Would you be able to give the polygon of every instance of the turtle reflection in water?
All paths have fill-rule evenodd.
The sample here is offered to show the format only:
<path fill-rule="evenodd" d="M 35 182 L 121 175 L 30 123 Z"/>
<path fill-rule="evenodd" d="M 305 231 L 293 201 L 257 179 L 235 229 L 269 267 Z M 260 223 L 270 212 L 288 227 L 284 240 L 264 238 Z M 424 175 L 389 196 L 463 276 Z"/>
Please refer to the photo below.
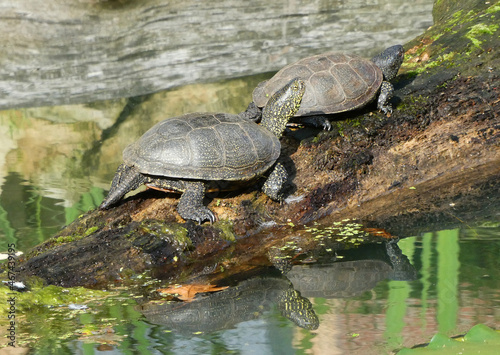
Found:
<path fill-rule="evenodd" d="M 338 255 L 342 255 L 342 259 L 336 259 L 335 255 L 329 254 L 324 256 L 317 263 L 298 265 L 284 264 L 280 258 L 278 263 L 274 263 L 276 267 L 280 269 L 292 283 L 295 289 L 299 291 L 303 297 L 341 298 L 357 296 L 368 290 L 373 289 L 379 281 L 386 279 L 402 281 L 411 281 L 416 279 L 417 275 L 416 271 L 394 240 L 383 244 L 369 244 L 353 249 L 338 251 Z"/>
<path fill-rule="evenodd" d="M 256 277 L 240 282 L 238 285 L 219 292 L 209 294 L 205 297 L 196 299 L 190 303 L 170 302 L 162 304 L 149 303 L 141 306 L 138 310 L 152 323 L 162 325 L 181 333 L 191 334 L 195 332 L 213 332 L 218 330 L 234 328 L 238 323 L 258 318 L 266 311 L 272 310 L 274 304 L 282 315 L 290 320 L 300 327 L 311 330 L 317 329 L 319 325 L 319 320 L 313 309 L 311 302 L 294 289 L 288 279 L 278 274 L 277 276 Z"/>
<path fill-rule="evenodd" d="M 278 201 L 283 200 L 282 189 L 289 176 L 282 165 L 276 162 L 280 154 L 281 147 L 279 139 L 283 133 L 290 118 L 297 112 L 305 90 L 304 83 L 298 79 L 292 79 L 272 96 L 264 108 L 260 125 L 245 118 L 245 113 L 238 115 L 226 114 L 196 113 L 167 119 L 155 125 L 136 142 L 128 146 L 123 153 L 123 163 L 118 168 L 111 185 L 111 189 L 99 208 L 104 210 L 117 202 L 127 193 L 144 184 L 152 188 L 182 192 L 177 209 L 182 218 L 194 220 L 200 223 L 206 220 L 214 222 L 216 218 L 212 211 L 203 205 L 207 181 L 246 181 L 259 176 L 273 168 L 263 186 L 263 191 L 271 198 Z"/>
<path fill-rule="evenodd" d="M 305 58 L 286 66 L 276 73 L 271 79 L 261 82 L 253 92 L 253 101 L 247 110 L 257 121 L 260 114 L 259 108 L 264 107 L 271 95 L 292 78 L 298 77 L 306 83 L 306 89 L 300 109 L 296 112 L 295 117 L 301 117 L 302 121 L 317 126 L 322 126 L 326 129 L 330 129 L 331 125 L 328 119 L 323 116 L 357 109 L 362 107 L 377 98 L 377 108 L 386 114 L 392 112 L 392 108 L 389 102 L 393 94 L 394 88 L 390 81 L 395 78 L 404 58 L 404 51 L 402 45 L 396 45 L 388 48 L 378 55 L 369 60 L 357 56 L 342 53 L 330 52 Z"/>

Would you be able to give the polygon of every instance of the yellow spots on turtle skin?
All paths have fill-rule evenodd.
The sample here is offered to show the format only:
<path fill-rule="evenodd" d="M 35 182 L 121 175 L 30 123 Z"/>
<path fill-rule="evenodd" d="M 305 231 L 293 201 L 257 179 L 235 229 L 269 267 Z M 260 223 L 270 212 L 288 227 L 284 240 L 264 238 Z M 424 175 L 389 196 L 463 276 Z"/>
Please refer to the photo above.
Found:
<path fill-rule="evenodd" d="M 301 327 L 306 329 L 313 330 L 317 329 L 319 326 L 319 320 L 310 301 L 306 298 L 302 297 L 299 292 L 298 292 L 291 287 L 280 295 L 277 306 L 281 313 L 281 314 L 294 322 Z"/>

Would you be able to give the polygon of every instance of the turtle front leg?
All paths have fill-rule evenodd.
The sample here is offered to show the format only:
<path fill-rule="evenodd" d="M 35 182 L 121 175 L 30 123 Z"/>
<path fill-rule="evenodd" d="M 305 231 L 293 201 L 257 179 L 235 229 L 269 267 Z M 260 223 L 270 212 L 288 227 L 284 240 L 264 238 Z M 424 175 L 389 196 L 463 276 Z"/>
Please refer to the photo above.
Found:
<path fill-rule="evenodd" d="M 187 182 L 183 181 L 185 188 L 178 204 L 177 209 L 182 218 L 194 220 L 201 224 L 205 220 L 209 220 L 211 224 L 216 221 L 216 217 L 212 211 L 203 205 L 203 199 L 205 195 L 205 186 L 203 182 Z"/>
<path fill-rule="evenodd" d="M 265 182 L 261 190 L 272 199 L 281 202 L 283 199 L 282 189 L 288 179 L 288 173 L 281 163 L 276 163 L 271 173 Z"/>
<path fill-rule="evenodd" d="M 149 187 L 165 190 L 174 190 L 182 193 L 177 208 L 177 210 L 181 217 L 186 220 L 196 220 L 200 225 L 203 221 L 208 220 L 212 223 L 215 222 L 216 218 L 213 212 L 202 204 L 205 194 L 205 183 L 198 181 L 173 180 L 158 178 L 150 178 L 146 185 Z"/>
<path fill-rule="evenodd" d="M 387 81 L 383 81 L 381 85 L 380 92 L 378 99 L 378 103 L 377 105 L 378 109 L 382 111 L 385 114 L 392 113 L 392 108 L 389 102 L 393 95 L 394 89 L 393 85 L 391 83 Z"/>

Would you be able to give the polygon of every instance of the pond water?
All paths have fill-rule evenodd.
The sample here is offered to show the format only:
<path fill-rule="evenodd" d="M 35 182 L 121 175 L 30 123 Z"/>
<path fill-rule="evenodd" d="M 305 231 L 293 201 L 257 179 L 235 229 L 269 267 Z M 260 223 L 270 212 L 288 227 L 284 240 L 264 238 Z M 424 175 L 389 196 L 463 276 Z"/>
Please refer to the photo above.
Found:
<path fill-rule="evenodd" d="M 324 354 L 388 354 L 402 347 L 427 342 L 438 332 L 451 336 L 463 334 L 479 322 L 497 329 L 500 321 L 500 283 L 499 279 L 500 223 L 480 225 L 430 232 L 400 240 L 397 244 L 407 258 L 404 272 L 391 272 L 381 245 L 372 245 L 356 250 L 341 252 L 312 274 L 323 275 L 310 282 L 307 270 L 311 265 L 294 266 L 285 278 L 271 269 L 240 281 L 228 289 L 183 305 L 155 304 L 137 307 L 140 297 L 124 290 L 103 301 L 91 301 L 85 310 L 68 310 L 67 304 L 50 307 L 34 307 L 29 311 L 30 316 L 20 328 L 20 334 L 28 339 L 38 337 L 36 354 L 97 354 L 103 351 L 113 354 L 139 353 L 144 354 L 284 354 L 301 353 Z M 300 320 L 286 312 L 281 295 L 291 286 L 310 304 L 320 326 L 313 330 L 297 326 Z"/>
<path fill-rule="evenodd" d="M 72 311 L 65 302 L 48 307 L 26 307 L 29 318 L 20 318 L 17 339 L 19 345 L 35 345 L 32 353 L 97 354 L 105 351 L 109 354 L 143 353 L 148 354 L 201 354 L 212 353 L 279 354 L 302 353 L 325 354 L 381 354 L 428 341 L 437 331 L 456 336 L 479 322 L 497 329 L 500 321 L 500 279 L 499 271 L 500 234 L 499 211 L 489 211 L 487 220 L 469 225 L 465 220 L 452 230 L 434 225 L 424 233 L 400 240 L 397 244 L 416 272 L 397 276 L 391 272 L 394 267 L 381 245 L 372 246 L 374 251 L 349 251 L 325 262 L 320 272 L 333 287 L 318 287 L 314 290 L 301 283 L 308 271 L 308 264 L 284 276 L 270 269 L 243 280 L 234 280 L 223 301 L 232 311 L 213 313 L 218 300 L 207 298 L 207 306 L 168 310 L 177 322 L 169 323 L 154 310 L 138 307 L 142 296 L 125 289 L 112 289 L 113 297 L 89 303 L 87 309 Z M 262 61 L 251 62 L 249 71 L 238 71 L 245 61 L 233 61 L 230 68 L 202 85 L 198 79 L 214 67 L 201 61 L 203 71 L 184 76 L 173 88 L 153 94 L 122 99 L 124 90 L 111 85 L 108 92 L 116 92 L 113 100 L 95 101 L 103 96 L 77 93 L 79 98 L 91 98 L 91 103 L 57 106 L 30 107 L 44 103 L 76 102 L 70 97 L 67 101 L 68 87 L 48 97 L 42 89 L 30 99 L 23 91 L 13 106 L 29 107 L 0 111 L 0 252 L 6 252 L 10 243 L 23 253 L 50 237 L 81 214 L 99 205 L 108 188 L 124 147 L 161 119 L 189 112 L 206 111 L 237 112 L 245 109 L 254 87 L 271 74 L 261 74 L 220 81 L 225 78 L 274 70 L 284 62 L 276 61 L 273 66 L 262 66 Z M 266 42 L 268 46 L 280 46 L 297 34 L 293 30 L 283 37 L 292 19 L 300 18 L 307 33 L 302 33 L 294 55 L 303 55 L 305 50 L 319 52 L 328 42 L 343 50 L 353 48 L 355 52 L 369 56 L 390 44 L 403 43 L 422 31 L 431 24 L 431 1 L 402 2 L 335 1 L 312 8 L 299 6 L 300 16 L 295 15 L 290 1 L 287 16 L 275 20 L 283 30 L 277 42 Z M 285 310 L 288 304 L 283 295 L 298 295 L 293 291 L 299 291 L 304 303 L 310 306 L 319 322 L 317 329 L 299 328 L 300 321 Z M 141 82 L 138 93 L 145 94 L 153 90 L 151 85 Z M 23 89 L 47 85 L 47 81 L 35 77 L 36 86 L 23 85 Z M 176 75 L 189 73 L 192 67 L 178 66 Z M 188 325 L 182 316 L 190 312 L 196 323 Z M 396 18 L 369 15 L 376 11 L 381 14 L 397 13 Z M 5 323 L 0 322 L 0 334 L 7 334 Z M 97 87 L 89 78 L 88 93 Z M 157 58 L 148 51 L 143 60 Z M 134 2 L 116 2 L 118 8 Z M 101 16 L 109 16 L 110 7 L 103 10 Z M 22 85 L 27 79 L 23 76 L 17 79 Z M 374 18 L 375 25 L 365 21 L 370 17 Z M 324 21 L 324 16 L 332 16 L 332 21 Z M 28 66 L 23 75 L 35 69 Z M 187 9 L 197 8 L 190 1 Z M 365 24 L 353 28 L 352 23 Z"/>

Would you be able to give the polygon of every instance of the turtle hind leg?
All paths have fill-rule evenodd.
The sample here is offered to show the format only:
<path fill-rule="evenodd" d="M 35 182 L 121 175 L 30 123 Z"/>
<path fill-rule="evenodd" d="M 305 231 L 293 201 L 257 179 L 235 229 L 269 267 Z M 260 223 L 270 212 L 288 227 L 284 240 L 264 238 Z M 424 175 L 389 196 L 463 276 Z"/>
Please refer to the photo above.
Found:
<path fill-rule="evenodd" d="M 106 209 L 118 201 L 127 193 L 136 189 L 140 186 L 146 182 L 146 177 L 139 172 L 133 167 L 131 167 L 125 164 L 121 164 L 117 169 L 117 170 L 111 184 L 110 190 L 108 194 L 99 207 L 99 209 Z"/>
<path fill-rule="evenodd" d="M 322 129 L 326 131 L 330 131 L 332 127 L 330 121 L 327 116 L 319 115 L 316 115 L 312 116 L 307 116 L 301 117 L 300 121 L 299 122 L 305 125 L 313 127 Z"/>
<path fill-rule="evenodd" d="M 195 181 L 173 180 L 157 178 L 158 179 L 151 179 L 147 182 L 147 186 L 154 188 L 175 190 L 181 192 L 182 192 L 177 208 L 177 210 L 181 217 L 186 220 L 192 220 L 196 221 L 200 224 L 207 219 L 211 223 L 215 222 L 216 218 L 213 212 L 205 206 L 203 204 L 203 200 L 205 196 L 205 184 L 200 181 Z"/>
<path fill-rule="evenodd" d="M 252 101 L 248 106 L 246 110 L 237 115 L 239 116 L 239 117 L 246 120 L 251 120 L 255 122 L 259 122 L 261 120 L 262 114 L 262 110 Z"/>

